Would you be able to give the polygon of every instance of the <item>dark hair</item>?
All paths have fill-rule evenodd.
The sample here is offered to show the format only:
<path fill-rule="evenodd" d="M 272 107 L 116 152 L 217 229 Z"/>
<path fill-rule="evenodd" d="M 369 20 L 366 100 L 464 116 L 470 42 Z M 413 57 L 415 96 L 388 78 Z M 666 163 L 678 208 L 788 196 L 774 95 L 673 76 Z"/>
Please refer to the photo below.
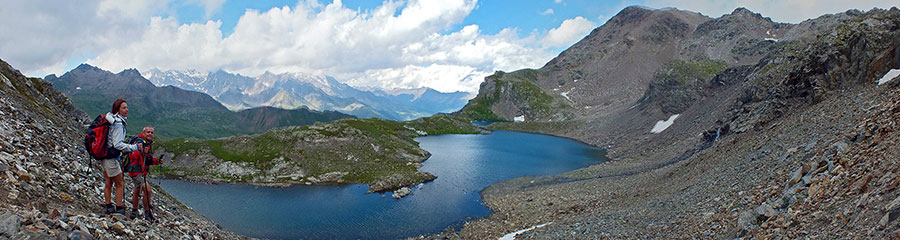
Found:
<path fill-rule="evenodd" d="M 116 99 L 113 104 L 111 112 L 113 114 L 117 114 L 121 106 L 121 104 L 126 102 L 125 100 L 120 98 L 121 99 Z"/>

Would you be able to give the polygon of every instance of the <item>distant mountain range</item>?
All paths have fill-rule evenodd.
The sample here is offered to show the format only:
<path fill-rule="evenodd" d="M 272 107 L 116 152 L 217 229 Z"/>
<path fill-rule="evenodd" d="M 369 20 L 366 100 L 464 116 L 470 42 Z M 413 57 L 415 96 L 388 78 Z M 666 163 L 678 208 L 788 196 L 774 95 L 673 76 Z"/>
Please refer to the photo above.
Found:
<path fill-rule="evenodd" d="M 300 73 L 289 73 L 275 74 L 267 72 L 257 77 L 249 77 L 220 70 L 215 72 L 205 73 L 192 70 L 181 71 L 175 70 L 163 71 L 156 68 L 144 73 L 144 77 L 157 86 L 173 86 L 187 90 L 205 93 L 232 110 L 241 110 L 253 107 L 266 106 L 288 109 L 306 107 L 316 110 L 329 110 L 338 111 L 364 118 L 375 117 L 394 120 L 409 120 L 441 113 L 453 112 L 459 110 L 467 103 L 470 93 L 462 92 L 442 93 L 430 88 L 384 90 L 380 89 L 358 89 L 340 82 L 329 76 Z"/>
<path fill-rule="evenodd" d="M 93 117 L 110 111 L 111 103 L 117 98 L 125 98 L 128 102 L 130 110 L 128 131 L 132 134 L 138 133 L 143 126 L 149 125 L 156 126 L 157 135 L 169 137 L 215 138 L 234 135 L 259 133 L 276 127 L 311 124 L 317 122 L 325 122 L 353 116 L 333 111 L 318 111 L 302 108 L 287 110 L 269 107 L 261 107 L 246 109 L 236 112 L 230 110 L 205 93 L 185 90 L 171 86 L 157 87 L 141 75 L 137 70 L 128 69 L 116 74 L 87 64 L 83 64 L 61 76 L 47 75 L 44 80 L 52 83 L 53 87 L 69 96 L 77 107 Z"/>

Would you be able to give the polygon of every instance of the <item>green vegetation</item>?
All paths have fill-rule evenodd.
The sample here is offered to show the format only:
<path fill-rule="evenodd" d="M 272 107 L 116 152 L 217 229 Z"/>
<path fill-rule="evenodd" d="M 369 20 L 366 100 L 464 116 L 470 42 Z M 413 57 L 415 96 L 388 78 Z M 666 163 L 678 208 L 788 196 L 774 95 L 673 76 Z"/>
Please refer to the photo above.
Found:
<path fill-rule="evenodd" d="M 471 101 L 459 112 L 466 118 L 479 121 L 489 121 L 506 120 L 494 114 L 492 107 L 502 98 L 506 97 L 513 101 L 518 101 L 525 104 L 528 111 L 537 114 L 548 114 L 559 108 L 566 108 L 567 106 L 558 104 L 554 105 L 554 101 L 553 97 L 547 94 L 534 83 L 544 74 L 537 70 L 529 69 L 525 69 L 514 72 L 506 73 L 499 71 L 485 78 L 493 84 L 485 89 L 491 93 L 481 94 Z"/>
<path fill-rule="evenodd" d="M 412 138 L 426 134 L 476 134 L 482 131 L 460 118 L 447 115 L 438 115 L 404 122 L 378 119 L 343 119 L 328 123 L 319 123 L 310 126 L 290 127 L 271 130 L 262 134 L 239 136 L 209 140 L 179 138 L 161 142 L 157 146 L 177 155 L 188 154 L 195 158 L 199 155 L 207 154 L 223 161 L 214 165 L 231 162 L 258 170 L 255 174 L 239 175 L 230 175 L 213 172 L 209 169 L 185 168 L 170 165 L 171 169 L 163 170 L 167 175 L 190 175 L 206 178 L 216 178 L 234 182 L 283 183 L 317 182 L 317 178 L 325 178 L 329 174 L 340 173 L 337 180 L 322 180 L 331 181 L 370 184 L 387 181 L 389 186 L 409 185 L 433 179 L 432 175 L 418 172 L 419 162 L 426 160 L 427 154 Z M 305 178 L 300 179 L 287 177 L 298 172 L 303 172 Z"/>
<path fill-rule="evenodd" d="M 182 109 L 164 104 L 156 104 L 141 98 L 127 99 L 130 111 L 127 129 L 128 133 L 135 134 L 139 133 L 144 126 L 154 126 L 158 136 L 171 138 L 188 137 L 207 139 L 238 135 L 259 133 L 266 129 L 258 123 L 249 121 L 249 117 L 244 117 L 243 112 L 232 112 L 226 109 L 204 108 L 192 108 Z M 297 110 L 273 110 L 270 117 L 282 117 L 282 121 L 276 124 L 282 126 L 311 124 L 317 122 L 325 122 L 349 116 L 333 112 L 315 112 L 299 109 Z M 87 92 L 77 92 L 69 95 L 76 107 L 86 112 L 92 118 L 110 111 L 113 98 L 103 96 Z"/>
<path fill-rule="evenodd" d="M 484 95 L 480 94 L 473 99 L 469 101 L 470 102 L 459 111 L 465 117 L 473 120 L 484 121 L 491 121 L 504 120 L 504 119 L 496 115 L 491 108 L 500 98 L 500 89 L 497 85 L 498 80 L 506 74 L 501 71 L 497 71 L 493 75 L 486 77 L 486 81 L 493 81 L 495 86 L 493 87 L 491 92 Z M 482 88 L 482 92 L 487 89 Z"/>

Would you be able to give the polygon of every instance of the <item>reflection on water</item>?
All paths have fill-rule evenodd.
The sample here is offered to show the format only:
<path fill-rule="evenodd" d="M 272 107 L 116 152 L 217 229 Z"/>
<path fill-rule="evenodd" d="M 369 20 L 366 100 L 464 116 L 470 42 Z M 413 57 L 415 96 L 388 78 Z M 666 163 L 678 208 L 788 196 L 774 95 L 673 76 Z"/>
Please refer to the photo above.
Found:
<path fill-rule="evenodd" d="M 420 170 L 434 173 L 439 178 L 412 188 L 414 193 L 400 200 L 392 199 L 389 194 L 365 194 L 368 186 L 360 185 L 334 186 L 297 186 L 286 188 L 275 188 L 230 184 L 207 185 L 174 180 L 162 180 L 163 188 L 181 201 L 225 228 L 252 237 L 291 239 L 394 239 L 439 232 L 448 227 L 458 225 L 468 218 L 486 216 L 491 211 L 481 203 L 479 191 L 493 183 L 521 176 L 557 174 L 603 161 L 603 152 L 572 140 L 542 135 L 504 131 L 497 131 L 489 135 L 442 135 L 415 138 L 432 155 Z"/>

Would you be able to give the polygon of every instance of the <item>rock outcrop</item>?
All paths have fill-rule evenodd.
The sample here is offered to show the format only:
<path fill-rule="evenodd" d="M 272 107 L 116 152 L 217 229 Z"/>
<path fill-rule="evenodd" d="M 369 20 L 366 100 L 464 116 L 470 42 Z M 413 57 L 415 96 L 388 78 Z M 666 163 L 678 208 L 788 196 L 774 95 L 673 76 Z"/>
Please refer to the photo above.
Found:
<path fill-rule="evenodd" d="M 235 136 L 211 140 L 177 139 L 161 143 L 156 152 L 167 164 L 164 173 L 170 176 L 205 182 L 236 182 L 266 185 L 285 186 L 293 184 L 339 184 L 354 183 L 371 185 L 368 192 L 384 192 L 436 179 L 435 175 L 417 170 L 430 155 L 413 138 L 421 135 L 455 133 L 478 134 L 486 132 L 461 119 L 445 115 L 437 115 L 405 122 L 376 119 L 344 119 L 332 122 L 303 126 L 280 128 L 256 135 Z"/>

